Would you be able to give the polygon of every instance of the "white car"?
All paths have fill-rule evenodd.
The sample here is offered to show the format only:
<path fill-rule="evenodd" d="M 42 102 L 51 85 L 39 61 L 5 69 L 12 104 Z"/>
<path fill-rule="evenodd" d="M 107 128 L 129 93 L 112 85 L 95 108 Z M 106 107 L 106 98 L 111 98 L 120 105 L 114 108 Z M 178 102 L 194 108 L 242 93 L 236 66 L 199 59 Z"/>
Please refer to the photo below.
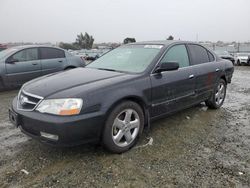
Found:
<path fill-rule="evenodd" d="M 236 53 L 235 56 L 236 61 L 236 65 L 250 65 L 250 53 Z"/>

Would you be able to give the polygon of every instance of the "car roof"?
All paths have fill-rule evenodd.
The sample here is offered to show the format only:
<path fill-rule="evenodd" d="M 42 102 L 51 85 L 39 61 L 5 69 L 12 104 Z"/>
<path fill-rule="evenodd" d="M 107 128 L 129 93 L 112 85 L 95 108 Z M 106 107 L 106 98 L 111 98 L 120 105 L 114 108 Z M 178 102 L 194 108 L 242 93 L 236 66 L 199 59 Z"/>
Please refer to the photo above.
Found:
<path fill-rule="evenodd" d="M 55 48 L 63 50 L 63 49 L 56 47 L 48 45 L 23 45 L 19 46 L 14 46 L 8 49 L 18 49 L 19 50 L 28 48 L 41 47 Z"/>
<path fill-rule="evenodd" d="M 157 41 L 158 40 L 154 41 L 148 41 L 140 42 L 130 43 L 126 45 L 161 45 L 168 46 L 172 44 L 181 44 L 186 43 L 199 44 L 197 43 L 188 41 L 174 40 L 161 40 Z"/>

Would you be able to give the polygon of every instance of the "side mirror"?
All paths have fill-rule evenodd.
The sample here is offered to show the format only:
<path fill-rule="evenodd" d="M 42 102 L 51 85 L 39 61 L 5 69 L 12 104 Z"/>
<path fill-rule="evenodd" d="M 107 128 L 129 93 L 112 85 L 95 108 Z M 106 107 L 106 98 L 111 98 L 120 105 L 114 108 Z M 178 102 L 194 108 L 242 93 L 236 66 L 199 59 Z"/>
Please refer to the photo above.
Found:
<path fill-rule="evenodd" d="M 164 63 L 160 63 L 162 64 L 157 68 L 155 72 L 158 73 L 160 73 L 166 71 L 178 70 L 179 66 L 179 63 L 175 62 L 162 62 Z"/>
<path fill-rule="evenodd" d="M 6 60 L 6 63 L 10 64 L 14 64 L 19 61 L 17 59 L 9 58 Z"/>

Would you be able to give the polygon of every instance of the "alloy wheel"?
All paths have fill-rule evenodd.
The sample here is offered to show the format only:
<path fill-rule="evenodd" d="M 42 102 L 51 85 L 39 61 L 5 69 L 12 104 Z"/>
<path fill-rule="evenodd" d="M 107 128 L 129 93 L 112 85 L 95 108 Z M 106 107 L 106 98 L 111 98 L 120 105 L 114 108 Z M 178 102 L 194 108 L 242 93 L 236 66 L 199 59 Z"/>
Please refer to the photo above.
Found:
<path fill-rule="evenodd" d="M 225 87 L 223 83 L 219 83 L 219 84 L 216 90 L 215 97 L 215 102 L 217 106 L 218 104 L 218 106 L 222 104 L 225 97 L 225 90 L 226 92 Z"/>
<path fill-rule="evenodd" d="M 135 110 L 131 109 L 126 109 L 117 115 L 112 126 L 112 138 L 115 144 L 120 147 L 125 147 L 132 143 L 136 138 L 139 132 L 140 124 L 140 119 L 138 114 Z"/>

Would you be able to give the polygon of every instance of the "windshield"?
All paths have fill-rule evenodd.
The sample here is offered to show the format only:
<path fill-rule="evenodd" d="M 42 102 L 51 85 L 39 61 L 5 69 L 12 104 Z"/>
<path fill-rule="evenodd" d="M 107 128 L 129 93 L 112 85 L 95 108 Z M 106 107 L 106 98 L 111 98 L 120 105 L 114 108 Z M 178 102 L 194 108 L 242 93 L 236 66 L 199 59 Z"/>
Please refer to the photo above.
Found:
<path fill-rule="evenodd" d="M 145 71 L 146 69 L 158 53 L 163 46 L 161 45 L 132 45 L 128 46 L 123 46 L 115 49 L 104 55 L 90 64 L 85 66 L 90 68 L 105 69 L 116 71 L 127 72 L 137 73 Z"/>
<path fill-rule="evenodd" d="M 17 49 L 13 48 L 9 48 L 11 49 L 6 49 L 2 51 L 0 51 L 0 59 L 4 58 L 5 57 L 12 52 L 17 51 Z"/>

